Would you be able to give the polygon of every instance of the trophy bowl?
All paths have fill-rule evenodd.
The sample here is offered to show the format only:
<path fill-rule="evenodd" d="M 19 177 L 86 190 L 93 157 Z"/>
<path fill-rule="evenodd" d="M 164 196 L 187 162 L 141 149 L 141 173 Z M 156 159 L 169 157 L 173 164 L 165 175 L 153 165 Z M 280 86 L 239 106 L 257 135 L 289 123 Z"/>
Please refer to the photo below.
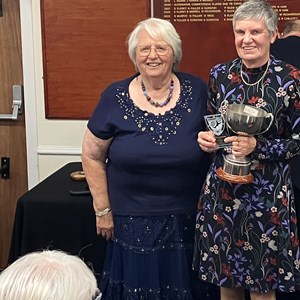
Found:
<path fill-rule="evenodd" d="M 248 136 L 258 135 L 267 131 L 270 127 L 274 118 L 272 114 L 267 112 L 262 109 L 253 106 L 242 104 L 230 104 L 227 108 L 225 119 L 226 125 L 236 134 Z M 253 176 L 251 173 L 251 162 L 250 158 L 246 156 L 240 157 L 236 157 L 232 154 L 228 154 L 224 156 L 224 161 L 223 168 L 217 168 L 217 176 L 223 180 L 234 183 L 245 184 L 253 181 Z"/>
<path fill-rule="evenodd" d="M 228 126 L 233 132 L 238 133 L 242 133 L 246 135 L 254 135 L 261 134 L 267 131 L 272 123 L 273 119 L 273 115 L 270 113 L 268 113 L 262 109 L 248 105 L 242 104 L 230 104 L 227 108 L 225 119 Z"/>

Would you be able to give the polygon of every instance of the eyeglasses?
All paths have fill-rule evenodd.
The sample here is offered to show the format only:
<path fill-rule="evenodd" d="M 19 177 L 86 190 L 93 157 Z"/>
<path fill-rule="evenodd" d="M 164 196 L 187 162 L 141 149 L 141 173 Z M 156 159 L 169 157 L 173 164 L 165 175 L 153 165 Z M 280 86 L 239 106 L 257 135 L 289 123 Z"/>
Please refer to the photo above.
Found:
<path fill-rule="evenodd" d="M 141 46 L 137 47 L 137 51 L 138 55 L 142 57 L 146 57 L 150 55 L 152 48 L 158 56 L 163 56 L 168 54 L 169 52 L 170 47 L 166 45 L 157 45 L 155 46 Z"/>

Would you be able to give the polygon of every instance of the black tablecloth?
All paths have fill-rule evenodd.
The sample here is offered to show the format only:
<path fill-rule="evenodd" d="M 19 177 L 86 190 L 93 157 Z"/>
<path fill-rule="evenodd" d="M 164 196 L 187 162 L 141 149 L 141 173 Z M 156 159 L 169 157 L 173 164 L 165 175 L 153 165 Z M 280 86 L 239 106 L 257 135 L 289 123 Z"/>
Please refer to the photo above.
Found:
<path fill-rule="evenodd" d="M 86 181 L 73 181 L 70 176 L 70 172 L 83 170 L 80 162 L 73 162 L 64 166 L 32 189 L 19 198 L 17 205 L 8 264 L 16 260 L 20 256 L 33 251 L 45 249 L 59 249 L 72 254 L 78 255 L 93 268 L 98 278 L 102 269 L 105 252 L 106 240 L 96 235 L 95 218 L 92 203 L 92 199 L 90 195 L 80 196 L 72 196 L 68 191 L 73 190 L 77 191 L 86 190 L 87 186 Z"/>

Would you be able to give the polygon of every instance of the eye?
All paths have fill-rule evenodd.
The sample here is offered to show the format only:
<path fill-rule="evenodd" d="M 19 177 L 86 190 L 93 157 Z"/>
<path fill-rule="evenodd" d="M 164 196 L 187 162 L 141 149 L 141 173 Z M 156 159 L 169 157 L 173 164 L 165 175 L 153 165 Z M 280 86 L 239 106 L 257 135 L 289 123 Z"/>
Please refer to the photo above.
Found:
<path fill-rule="evenodd" d="M 235 34 L 239 36 L 243 36 L 244 35 L 244 31 L 240 30 L 235 30 Z"/>
<path fill-rule="evenodd" d="M 139 48 L 139 51 L 142 52 L 149 52 L 151 48 L 148 46 L 143 46 Z"/>
<path fill-rule="evenodd" d="M 162 45 L 158 45 L 157 44 L 156 49 L 161 50 L 166 50 L 167 48 L 167 47 Z"/>

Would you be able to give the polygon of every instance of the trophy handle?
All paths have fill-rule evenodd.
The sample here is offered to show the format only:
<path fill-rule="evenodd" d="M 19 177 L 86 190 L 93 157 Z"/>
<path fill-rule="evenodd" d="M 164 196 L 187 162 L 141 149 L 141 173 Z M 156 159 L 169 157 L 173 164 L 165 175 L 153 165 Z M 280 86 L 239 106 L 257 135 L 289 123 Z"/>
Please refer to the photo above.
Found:
<path fill-rule="evenodd" d="M 274 119 L 274 117 L 272 113 L 267 113 L 265 117 L 266 119 L 269 118 L 270 118 L 269 124 L 266 129 L 261 132 L 258 133 L 261 134 L 262 134 L 268 131 L 272 124 Z"/>

